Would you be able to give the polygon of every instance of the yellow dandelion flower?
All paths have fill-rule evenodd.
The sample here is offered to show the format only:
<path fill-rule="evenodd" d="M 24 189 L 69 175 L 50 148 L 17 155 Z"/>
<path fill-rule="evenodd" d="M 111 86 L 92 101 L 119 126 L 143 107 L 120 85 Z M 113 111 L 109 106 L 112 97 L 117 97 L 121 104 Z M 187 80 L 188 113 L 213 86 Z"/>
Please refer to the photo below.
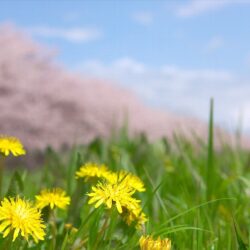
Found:
<path fill-rule="evenodd" d="M 94 163 L 87 163 L 81 167 L 76 173 L 76 178 L 84 178 L 85 181 L 87 181 L 91 178 L 108 178 L 108 177 L 111 173 L 105 165 L 101 164 L 101 165 Z"/>
<path fill-rule="evenodd" d="M 78 232 L 78 229 L 74 227 L 71 223 L 66 223 L 64 226 L 66 230 L 70 231 L 70 230 L 74 233 Z"/>
<path fill-rule="evenodd" d="M 114 205 L 115 205 L 119 213 L 122 213 L 124 207 L 125 209 L 131 210 L 137 207 L 137 205 L 140 201 L 132 197 L 133 193 L 134 195 L 135 190 L 128 186 L 123 183 L 109 184 L 111 183 L 98 183 L 96 186 L 92 187 L 92 192 L 88 194 L 87 195 L 91 197 L 88 203 L 89 204 L 96 203 L 95 208 L 99 207 L 101 204 L 105 204 L 109 209 Z"/>
<path fill-rule="evenodd" d="M 14 156 L 24 155 L 26 152 L 24 148 L 23 147 L 22 143 L 17 138 L 13 137 L 9 137 L 1 135 L 0 136 L 0 154 L 1 152 L 4 156 L 8 156 L 11 152 Z"/>
<path fill-rule="evenodd" d="M 70 223 L 67 223 L 63 226 L 67 229 L 70 229 L 74 226 Z"/>
<path fill-rule="evenodd" d="M 159 236 L 157 240 L 155 240 L 150 236 L 141 236 L 140 241 L 139 239 L 140 249 L 143 250 L 170 250 L 171 248 L 171 240 L 167 238 L 161 240 Z"/>
<path fill-rule="evenodd" d="M 144 192 L 145 190 L 144 184 L 139 177 L 135 175 L 124 170 L 122 170 L 116 173 L 112 173 L 111 175 L 107 175 L 106 178 L 110 183 L 124 182 L 125 183 L 136 190 L 140 192 Z"/>
<path fill-rule="evenodd" d="M 41 209 L 49 205 L 52 210 L 54 207 L 58 207 L 62 209 L 65 209 L 68 204 L 69 206 L 70 202 L 70 197 L 66 196 L 66 195 L 65 191 L 59 188 L 54 188 L 50 190 L 46 189 L 45 189 L 41 191 L 40 195 L 36 195 L 36 203 L 37 207 Z"/>
<path fill-rule="evenodd" d="M 33 238 L 36 243 L 40 240 L 44 240 L 45 232 L 44 230 L 45 226 L 42 221 L 40 212 L 34 204 L 28 201 L 26 201 L 18 197 L 14 198 L 8 198 L 10 199 L 5 198 L 1 201 L 0 210 L 0 232 L 3 233 L 4 239 L 9 233 L 13 232 L 13 242 L 19 234 L 27 240 L 30 234 Z"/>
<path fill-rule="evenodd" d="M 135 222 L 136 226 L 137 229 L 140 230 L 147 220 L 148 220 L 145 214 L 146 213 L 143 213 L 141 208 L 138 203 L 138 205 L 134 209 L 125 211 L 123 217 L 125 221 L 128 225 L 130 225 Z"/>

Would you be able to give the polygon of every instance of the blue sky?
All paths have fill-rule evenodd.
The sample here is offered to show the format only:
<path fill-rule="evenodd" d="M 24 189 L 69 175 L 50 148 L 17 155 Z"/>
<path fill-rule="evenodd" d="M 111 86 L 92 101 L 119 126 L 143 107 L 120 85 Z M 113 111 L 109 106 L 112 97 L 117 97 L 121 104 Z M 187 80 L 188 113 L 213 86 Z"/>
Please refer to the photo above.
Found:
<path fill-rule="evenodd" d="M 29 33 L 39 42 L 59 49 L 59 55 L 57 59 L 69 69 L 78 71 L 91 76 L 110 79 L 136 91 L 144 101 L 152 105 L 169 109 L 181 113 L 194 115 L 206 120 L 208 112 L 208 103 L 211 96 L 215 97 L 216 109 L 216 121 L 229 128 L 234 128 L 242 116 L 244 128 L 250 132 L 250 27 L 250 0 L 228 0 L 148 1 L 144 0 L 104 1 L 14 1 L 1 1 L 0 16 L 0 22 L 10 22 Z"/>

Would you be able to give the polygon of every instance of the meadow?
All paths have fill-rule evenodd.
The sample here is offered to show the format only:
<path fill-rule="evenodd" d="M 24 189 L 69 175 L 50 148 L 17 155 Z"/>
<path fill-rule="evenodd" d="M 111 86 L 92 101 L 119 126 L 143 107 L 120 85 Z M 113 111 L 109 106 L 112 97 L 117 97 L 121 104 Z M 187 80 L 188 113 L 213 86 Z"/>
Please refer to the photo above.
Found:
<path fill-rule="evenodd" d="M 215 150 L 213 144 L 213 120 L 211 111 L 208 141 L 203 141 L 197 138 L 195 143 L 188 141 L 176 135 L 172 141 L 165 139 L 150 143 L 145 135 L 139 135 L 133 138 L 129 137 L 126 128 L 108 139 L 97 139 L 87 145 L 76 146 L 64 153 L 59 153 L 48 147 L 44 153 L 45 163 L 30 170 L 17 165 L 15 169 L 8 169 L 4 154 L 0 155 L 1 159 L 1 175 L 2 179 L 1 188 L 0 223 L 0 249 L 54 249 L 63 250 L 92 249 L 164 249 L 196 250 L 208 249 L 212 250 L 249 249 L 250 211 L 250 152 L 240 147 L 233 148 L 226 144 L 219 149 Z M 21 225 L 22 213 L 14 226 L 13 218 L 9 219 L 7 215 L 16 201 L 15 213 L 19 208 L 21 200 L 35 204 L 39 203 L 39 197 L 41 202 L 38 212 L 44 227 L 38 232 L 37 241 L 33 239 L 36 231 Z M 53 197 L 48 195 L 52 188 L 61 188 L 63 199 L 58 203 L 52 201 Z M 114 185 L 121 185 L 128 176 L 128 181 L 119 189 L 115 189 L 118 193 L 118 197 L 111 199 L 107 198 L 114 189 Z M 107 184 L 107 173 L 117 174 L 118 183 Z M 129 214 L 134 201 L 140 212 L 136 214 Z M 41 190 L 47 190 L 47 201 L 42 199 Z M 106 185 L 110 185 L 108 190 L 105 194 Z M 84 171 L 88 165 L 91 171 Z M 99 167 L 100 171 L 94 171 L 95 167 Z M 148 234 L 152 238 L 145 238 Z M 4 210 L 5 205 L 10 207 Z M 11 203 L 9 197 L 13 197 Z M 20 230 L 14 230 L 20 226 Z M 36 219 L 35 223 L 40 225 Z"/>

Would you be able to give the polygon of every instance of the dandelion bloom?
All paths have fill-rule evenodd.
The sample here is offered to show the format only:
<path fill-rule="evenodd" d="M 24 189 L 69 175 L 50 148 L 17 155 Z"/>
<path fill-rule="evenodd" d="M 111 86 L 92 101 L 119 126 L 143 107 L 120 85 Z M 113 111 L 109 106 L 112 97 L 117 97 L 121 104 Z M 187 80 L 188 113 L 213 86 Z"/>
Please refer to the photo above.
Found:
<path fill-rule="evenodd" d="M 71 231 L 73 233 L 77 233 L 78 231 L 78 229 L 74 227 L 71 223 L 66 223 L 64 226 L 64 227 L 67 231 Z"/>
<path fill-rule="evenodd" d="M 36 243 L 40 240 L 44 240 L 45 232 L 44 230 L 45 226 L 42 221 L 40 212 L 34 204 L 28 201 L 26 201 L 18 197 L 14 198 L 8 198 L 10 199 L 5 198 L 1 201 L 0 210 L 0 232 L 2 232 L 4 239 L 8 234 L 13 232 L 13 242 L 20 233 L 27 241 L 30 234 L 33 238 Z"/>
<path fill-rule="evenodd" d="M 155 240 L 150 236 L 141 236 L 140 241 L 139 239 L 140 249 L 143 250 L 170 250 L 171 248 L 171 240 L 167 238 L 161 240 L 159 236 L 157 240 Z"/>
<path fill-rule="evenodd" d="M 86 182 L 87 181 L 91 178 L 96 178 L 94 177 L 101 178 L 108 178 L 109 175 L 111 175 L 111 173 L 105 165 L 99 165 L 95 163 L 87 163 L 81 167 L 76 173 L 76 178 L 84 178 Z"/>
<path fill-rule="evenodd" d="M 36 201 L 37 207 L 42 209 L 43 208 L 49 205 L 52 210 L 54 207 L 58 207 L 62 209 L 65 209 L 68 204 L 69 206 L 70 202 L 70 197 L 66 196 L 66 195 L 65 191 L 59 188 L 54 188 L 50 190 L 46 189 L 45 189 L 41 191 L 40 195 L 36 195 Z"/>
<path fill-rule="evenodd" d="M 116 173 L 112 173 L 112 175 L 107 175 L 106 178 L 110 183 L 124 182 L 125 183 L 136 190 L 137 191 L 142 192 L 146 191 L 145 190 L 144 184 L 138 176 L 134 175 L 133 174 L 123 170 L 120 171 Z"/>
<path fill-rule="evenodd" d="M 17 138 L 13 137 L 9 137 L 1 135 L 0 136 L 0 153 L 1 153 L 6 156 L 7 156 L 11 153 L 15 156 L 24 155 L 26 152 L 24 148 L 23 147 L 22 143 Z"/>
<path fill-rule="evenodd" d="M 132 225 L 130 224 L 135 223 L 135 225 L 137 229 L 141 229 L 142 227 L 148 219 L 146 217 L 145 213 L 143 213 L 141 208 L 138 203 L 137 207 L 136 205 L 133 209 L 128 210 L 124 212 L 123 217 L 125 221 L 128 225 Z"/>
<path fill-rule="evenodd" d="M 89 204 L 96 203 L 95 208 L 99 207 L 101 204 L 105 204 L 109 209 L 114 205 L 115 205 L 119 213 L 123 213 L 123 208 L 126 208 L 127 210 L 131 210 L 137 207 L 137 206 L 140 201 L 132 197 L 133 193 L 134 195 L 135 190 L 128 186 L 123 183 L 109 184 L 111 183 L 98 183 L 97 185 L 92 187 L 92 192 L 88 194 L 87 195 L 91 197 L 88 203 Z"/>

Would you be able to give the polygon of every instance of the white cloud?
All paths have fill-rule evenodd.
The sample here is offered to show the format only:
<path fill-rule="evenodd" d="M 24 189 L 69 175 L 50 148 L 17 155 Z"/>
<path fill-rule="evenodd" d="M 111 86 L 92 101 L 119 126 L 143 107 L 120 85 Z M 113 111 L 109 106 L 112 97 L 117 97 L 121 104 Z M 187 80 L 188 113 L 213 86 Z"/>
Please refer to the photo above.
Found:
<path fill-rule="evenodd" d="M 249 0 L 191 0 L 186 3 L 187 4 L 180 5 L 177 7 L 176 12 L 177 16 L 184 17 L 189 17 L 198 15 L 203 13 L 220 9 L 228 5 L 233 4 L 249 4 L 250 2 Z"/>
<path fill-rule="evenodd" d="M 120 58 L 117 60 L 106 66 L 101 62 L 98 60 L 93 60 L 84 62 L 81 64 L 77 66 L 77 69 L 85 71 L 85 70 L 90 72 L 89 73 L 93 75 L 104 76 L 109 76 L 114 79 L 118 78 L 123 74 L 128 76 L 131 75 L 135 76 L 137 75 L 139 76 L 144 74 L 146 70 L 147 70 L 145 65 L 133 59 L 128 57 L 123 57 L 125 58 Z"/>
<path fill-rule="evenodd" d="M 189 114 L 194 115 L 203 119 L 207 119 L 209 102 L 210 97 L 214 97 L 215 101 L 215 107 L 216 121 L 231 129 L 237 126 L 240 114 L 243 114 L 244 125 L 250 132 L 250 125 L 248 119 L 250 111 L 249 99 L 250 87 L 250 79 L 241 79 L 239 76 L 233 75 L 226 71 L 220 71 L 208 69 L 200 70 L 196 70 L 184 69 L 169 65 L 164 65 L 158 68 L 153 68 L 130 58 L 124 58 L 114 61 L 107 65 L 99 61 L 85 62 L 78 66 L 77 70 L 82 72 L 87 75 L 109 80 L 115 81 L 123 85 L 132 89 L 148 103 L 157 106 L 170 109 L 180 113 Z"/>
<path fill-rule="evenodd" d="M 140 74 L 145 72 L 145 68 L 144 64 L 138 62 L 130 58 L 126 57 L 124 58 L 122 58 L 116 61 L 115 62 L 114 64 L 115 66 L 118 70 L 127 72 L 127 71 Z"/>
<path fill-rule="evenodd" d="M 134 20 L 138 23 L 146 26 L 151 24 L 153 21 L 153 14 L 151 12 L 141 11 L 143 12 L 138 12 L 133 14 L 133 16 L 132 16 Z"/>
<path fill-rule="evenodd" d="M 27 31 L 33 35 L 39 36 L 47 38 L 57 38 L 66 40 L 70 42 L 78 43 L 87 42 L 93 40 L 95 40 L 101 37 L 101 33 L 98 29 L 84 28 L 77 27 L 71 28 L 63 28 L 43 27 L 31 27 L 33 28 L 28 28 Z"/>

